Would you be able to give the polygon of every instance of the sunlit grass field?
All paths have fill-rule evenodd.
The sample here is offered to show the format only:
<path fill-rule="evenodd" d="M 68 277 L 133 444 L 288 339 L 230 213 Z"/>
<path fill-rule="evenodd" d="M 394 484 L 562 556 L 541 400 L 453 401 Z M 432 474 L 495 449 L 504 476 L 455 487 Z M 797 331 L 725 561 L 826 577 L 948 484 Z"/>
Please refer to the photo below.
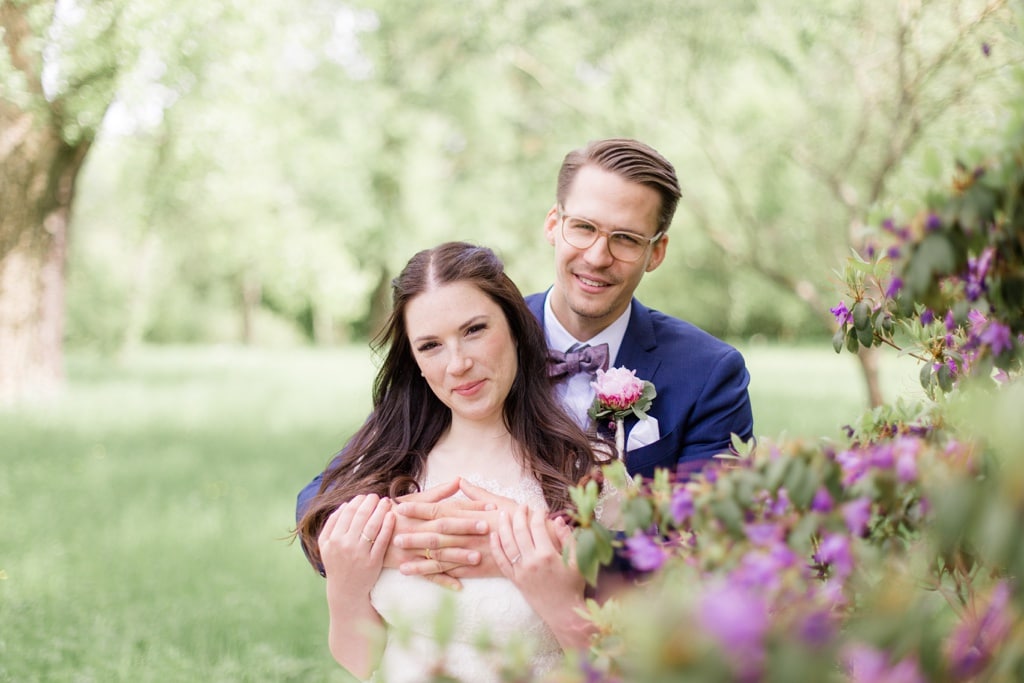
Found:
<path fill-rule="evenodd" d="M 309 569 L 298 546 L 285 541 L 293 521 L 295 494 L 321 467 L 366 414 L 374 367 L 365 348 L 334 350 L 261 350 L 230 348 L 148 348 L 116 362 L 77 354 L 69 358 L 70 391 L 55 405 L 0 412 L 0 682 L 344 681 L 328 652 L 322 579 Z M 742 346 L 752 375 L 751 391 L 757 435 L 834 436 L 863 410 L 865 391 L 853 356 L 837 356 L 827 343 L 808 347 Z M 888 397 L 914 392 L 912 367 L 894 364 L 886 366 Z"/>

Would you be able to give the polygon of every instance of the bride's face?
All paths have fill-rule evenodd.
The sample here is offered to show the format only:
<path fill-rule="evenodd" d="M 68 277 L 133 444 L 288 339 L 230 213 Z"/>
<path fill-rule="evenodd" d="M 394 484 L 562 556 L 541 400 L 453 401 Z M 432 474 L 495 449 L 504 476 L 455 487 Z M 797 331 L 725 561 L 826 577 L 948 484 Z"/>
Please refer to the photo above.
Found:
<path fill-rule="evenodd" d="M 430 289 L 410 300 L 405 311 L 405 325 L 414 357 L 427 383 L 440 400 L 452 410 L 453 418 L 481 421 L 501 419 L 504 403 L 518 371 L 516 347 L 506 318 L 499 305 L 474 285 L 467 282 L 455 282 Z"/>

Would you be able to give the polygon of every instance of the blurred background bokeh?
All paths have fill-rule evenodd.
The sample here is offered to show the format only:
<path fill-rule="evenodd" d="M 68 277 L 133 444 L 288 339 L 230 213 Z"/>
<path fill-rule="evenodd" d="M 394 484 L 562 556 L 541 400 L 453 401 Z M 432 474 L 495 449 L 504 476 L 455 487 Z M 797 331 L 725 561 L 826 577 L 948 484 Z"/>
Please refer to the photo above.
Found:
<path fill-rule="evenodd" d="M 832 435 L 869 405 L 915 391 L 916 371 L 895 360 L 833 354 L 830 343 L 839 267 L 852 250 L 869 251 L 882 218 L 899 214 L 1005 128 L 1024 59 L 1019 8 L 1005 0 L 688 0 L 460 0 L 263 0 L 0 0 L 0 488 L 0 681 L 318 680 L 338 676 L 326 650 L 322 590 L 295 547 L 286 545 L 294 496 L 365 416 L 374 366 L 366 342 L 387 311 L 390 279 L 415 250 L 454 238 L 494 247 L 525 294 L 549 286 L 553 257 L 541 231 L 563 155 L 591 139 L 623 135 L 648 141 L 676 165 L 684 191 L 665 264 L 641 284 L 640 299 L 735 343 L 749 360 L 757 434 Z"/>

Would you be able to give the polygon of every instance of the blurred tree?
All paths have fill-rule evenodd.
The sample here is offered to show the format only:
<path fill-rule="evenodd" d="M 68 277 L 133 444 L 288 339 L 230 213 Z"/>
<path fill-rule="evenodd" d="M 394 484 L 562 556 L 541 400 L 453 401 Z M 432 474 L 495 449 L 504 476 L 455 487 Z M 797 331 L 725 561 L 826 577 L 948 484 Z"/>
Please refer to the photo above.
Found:
<path fill-rule="evenodd" d="M 929 3 L 835 0 L 826 3 L 640 0 L 631 3 L 528 0 L 480 0 L 458 3 L 313 0 L 243 4 L 238 0 L 139 0 L 126 5 L 96 48 L 119 66 L 107 92 L 113 102 L 101 128 L 102 109 L 74 122 L 95 138 L 74 214 L 79 242 L 72 256 L 72 340 L 107 337 L 107 347 L 153 340 L 260 340 L 269 326 L 294 328 L 319 343 L 369 335 L 386 311 L 389 279 L 414 250 L 451 238 L 480 241 L 496 248 L 525 292 L 550 284 L 550 251 L 541 235 L 542 218 L 554 199 L 555 174 L 564 153 L 596 137 L 627 135 L 647 140 L 677 164 L 685 192 L 665 266 L 645 280 L 639 293 L 646 302 L 723 335 L 825 333 L 829 266 L 861 242 L 872 217 L 946 159 L 945 141 L 996 117 L 1002 64 L 1022 58 L 1002 1 L 944 0 Z M 101 22 L 114 3 L 66 1 L 89 20 L 66 21 L 78 37 Z M 24 90 L 9 59 L 2 64 L 5 108 Z M 85 72 L 89 59 L 58 60 L 39 46 L 39 63 Z M 5 17 L 43 6 L 39 3 L 6 2 Z M 35 35 L 53 44 L 55 34 L 42 23 Z"/>
<path fill-rule="evenodd" d="M 721 320 L 713 331 L 729 333 L 728 321 L 758 318 L 761 308 L 776 312 L 785 300 L 804 302 L 807 315 L 824 331 L 834 329 L 827 302 L 833 288 L 826 263 L 839 262 L 850 247 L 863 249 L 870 220 L 908 189 L 922 188 L 922 167 L 940 168 L 958 136 L 998 122 L 993 110 L 1013 86 L 1004 66 L 1024 60 L 1024 52 L 1006 0 L 952 0 L 931 3 L 835 0 L 827 3 L 731 3 L 685 7 L 655 1 L 632 4 L 629 16 L 610 16 L 594 23 L 623 29 L 619 38 L 592 42 L 613 46 L 601 60 L 618 106 L 603 107 L 610 126 L 632 130 L 642 121 L 639 137 L 667 141 L 658 147 L 677 163 L 685 190 L 677 224 L 696 226 L 700 234 L 681 237 L 677 227 L 671 249 L 685 249 L 688 269 L 661 275 L 650 299 L 669 308 L 683 290 L 697 317 Z M 882 400 L 870 353 L 860 356 L 872 404 Z"/>
<path fill-rule="evenodd" d="M 8 403 L 30 393 L 50 394 L 61 386 L 65 290 L 64 286 L 69 217 L 78 175 L 92 145 L 96 129 L 112 99 L 124 58 L 119 29 L 123 8 L 118 2 L 91 2 L 91 12 L 85 12 L 81 4 L 25 0 L 0 2 L 0 23 L 4 47 L 0 54 L 0 156 L 4 168 L 0 180 L 0 246 L 0 403 Z"/>

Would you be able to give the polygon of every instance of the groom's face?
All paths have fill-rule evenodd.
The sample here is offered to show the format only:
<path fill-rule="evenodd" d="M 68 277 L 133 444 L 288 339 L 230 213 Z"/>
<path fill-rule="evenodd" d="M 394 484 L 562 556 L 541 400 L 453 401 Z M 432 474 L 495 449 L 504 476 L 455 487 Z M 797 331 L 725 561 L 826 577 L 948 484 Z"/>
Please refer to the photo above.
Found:
<path fill-rule="evenodd" d="M 565 242 L 562 230 L 562 221 L 557 206 L 548 213 L 545 223 L 545 236 L 555 249 L 555 278 L 551 300 L 553 312 L 566 329 L 579 340 L 586 341 L 607 327 L 625 311 L 644 273 L 656 269 L 664 259 L 668 236 L 664 235 L 645 250 L 642 256 L 634 262 L 623 261 L 612 256 L 608 249 L 607 236 L 601 235 L 589 248 L 579 249 Z M 656 190 L 625 179 L 613 173 L 588 164 L 578 171 L 563 202 L 562 212 L 566 215 L 584 219 L 604 231 L 625 230 L 650 239 L 657 234 L 661 199 Z"/>

